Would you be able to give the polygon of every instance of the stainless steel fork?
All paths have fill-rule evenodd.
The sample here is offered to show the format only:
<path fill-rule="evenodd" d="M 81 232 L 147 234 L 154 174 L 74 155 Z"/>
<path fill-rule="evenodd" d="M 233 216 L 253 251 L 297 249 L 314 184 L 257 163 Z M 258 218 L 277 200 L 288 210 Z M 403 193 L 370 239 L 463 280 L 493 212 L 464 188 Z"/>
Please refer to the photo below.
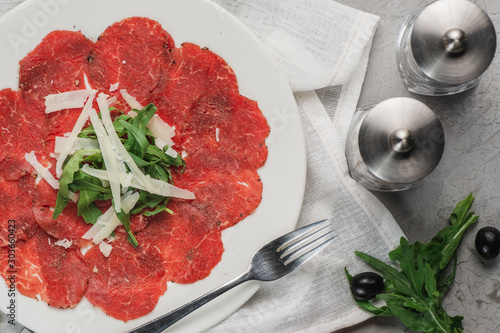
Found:
<path fill-rule="evenodd" d="M 306 262 L 331 243 L 335 237 L 332 230 L 328 230 L 330 223 L 326 220 L 322 220 L 286 234 L 272 241 L 264 246 L 253 255 L 251 262 L 247 270 L 242 274 L 236 278 L 198 298 L 170 312 L 134 329 L 128 331 L 125 333 L 158 333 L 169 327 L 190 313 L 222 294 L 234 287 L 248 280 L 270 281 L 278 279 L 288 274 Z"/>

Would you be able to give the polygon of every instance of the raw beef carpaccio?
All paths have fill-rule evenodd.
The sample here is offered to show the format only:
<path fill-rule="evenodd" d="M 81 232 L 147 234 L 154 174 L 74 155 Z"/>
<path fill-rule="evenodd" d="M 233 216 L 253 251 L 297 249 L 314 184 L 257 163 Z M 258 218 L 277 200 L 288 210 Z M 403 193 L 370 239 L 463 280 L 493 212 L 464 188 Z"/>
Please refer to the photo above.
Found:
<path fill-rule="evenodd" d="M 42 151 L 44 138 L 42 133 L 45 117 L 44 111 L 25 102 L 20 92 L 9 89 L 0 90 L 0 119 L 1 123 L 0 138 L 0 177 L 10 180 L 17 180 L 31 171 L 31 167 L 26 161 L 24 157 L 24 152 L 35 151 Z"/>
<path fill-rule="evenodd" d="M 167 289 L 167 282 L 187 284 L 206 278 L 221 259 L 224 250 L 221 238 L 221 231 L 234 225 L 255 211 L 261 200 L 263 186 L 257 171 L 267 160 L 266 138 L 269 133 L 269 126 L 256 102 L 240 95 L 235 74 L 223 59 L 208 49 L 188 42 L 176 47 L 173 39 L 158 22 L 147 18 L 132 17 L 113 24 L 104 31 L 97 41 L 92 41 L 78 31 L 55 31 L 48 34 L 36 48 L 20 61 L 19 90 L 4 89 L 0 91 L 0 118 L 2 122 L 0 160 L 0 199 L 4 212 L 0 227 L 0 244 L 4 255 L 0 272 L 6 281 L 15 270 L 18 291 L 26 296 L 40 299 L 57 308 L 74 308 L 83 296 L 108 315 L 125 322 L 150 312 Z M 56 221 L 52 217 L 57 192 L 39 176 L 23 156 L 33 151 L 38 159 L 55 177 L 54 138 L 71 131 L 80 113 L 79 109 L 69 109 L 45 114 L 44 97 L 50 94 L 83 89 L 90 87 L 117 98 L 114 107 L 126 112 L 131 109 L 119 92 L 124 89 L 142 105 L 153 103 L 158 108 L 157 115 L 175 129 L 174 149 L 184 153 L 186 165 L 184 172 L 172 170 L 174 185 L 194 192 L 195 200 L 171 199 L 167 206 L 170 211 L 151 216 L 135 215 L 131 217 L 131 226 L 139 245 L 134 249 L 121 226 L 116 230 L 113 238 L 104 241 L 112 246 L 111 254 L 106 258 L 97 245 L 89 249 L 90 241 L 80 238 L 90 227 L 77 213 L 76 204 L 70 202 Z M 14 245 L 16 258 L 15 263 L 7 259 Z M 97 206 L 104 212 L 110 202 L 102 202 Z"/>
<path fill-rule="evenodd" d="M 136 249 L 127 241 L 126 237 L 121 237 L 112 242 L 113 249 L 109 257 L 105 258 L 99 250 L 98 246 L 93 247 L 86 253 L 85 258 L 91 272 L 90 280 L 86 296 L 93 305 L 102 309 L 109 315 L 125 321 L 129 319 L 140 317 L 152 311 L 159 298 L 167 290 L 167 275 L 164 262 L 158 250 L 148 244 L 140 244 Z"/>
<path fill-rule="evenodd" d="M 57 239 L 47 234 L 39 228 L 33 236 L 26 241 L 18 241 L 16 245 L 15 267 L 12 267 L 9 261 L 9 247 L 2 247 L 2 268 L 1 273 L 7 281 L 15 273 L 16 289 L 26 296 L 34 298 L 38 297 L 52 306 L 61 309 L 74 307 L 79 303 L 87 290 L 89 279 L 89 269 L 79 249 L 66 248 L 62 246 L 56 245 Z"/>

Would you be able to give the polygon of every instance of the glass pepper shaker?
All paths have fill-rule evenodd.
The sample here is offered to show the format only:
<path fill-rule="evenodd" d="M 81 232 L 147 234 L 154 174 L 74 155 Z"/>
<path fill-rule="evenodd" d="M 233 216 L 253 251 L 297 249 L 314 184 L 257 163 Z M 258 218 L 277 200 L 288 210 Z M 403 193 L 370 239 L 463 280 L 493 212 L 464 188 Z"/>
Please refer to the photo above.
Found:
<path fill-rule="evenodd" d="M 407 89 L 411 92 L 423 95 L 448 95 L 462 92 L 477 86 L 481 74 L 485 71 L 492 61 L 496 50 L 496 34 L 494 26 L 487 14 L 477 5 L 467 0 L 437 0 L 422 11 L 408 16 L 403 22 L 396 43 L 396 61 L 404 83 Z"/>
<path fill-rule="evenodd" d="M 382 191 L 399 191 L 409 189 L 420 185 L 426 176 L 438 165 L 444 150 L 444 133 L 442 125 L 435 113 L 423 103 L 411 98 L 402 97 L 389 99 L 377 104 L 358 109 L 355 113 L 348 133 L 346 145 L 346 156 L 351 177 L 369 190 Z"/>

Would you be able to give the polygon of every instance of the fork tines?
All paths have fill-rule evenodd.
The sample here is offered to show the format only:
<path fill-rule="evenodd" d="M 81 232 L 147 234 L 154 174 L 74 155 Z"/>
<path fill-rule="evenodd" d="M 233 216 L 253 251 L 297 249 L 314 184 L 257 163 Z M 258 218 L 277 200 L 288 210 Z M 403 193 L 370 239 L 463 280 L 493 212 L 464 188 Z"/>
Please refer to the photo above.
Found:
<path fill-rule="evenodd" d="M 280 254 L 281 259 L 285 265 L 293 264 L 299 266 L 311 258 L 331 243 L 336 236 L 333 235 L 333 231 L 329 228 L 331 225 L 328 220 L 325 219 L 311 224 L 288 234 L 282 245 L 277 248 L 277 250 Z"/>

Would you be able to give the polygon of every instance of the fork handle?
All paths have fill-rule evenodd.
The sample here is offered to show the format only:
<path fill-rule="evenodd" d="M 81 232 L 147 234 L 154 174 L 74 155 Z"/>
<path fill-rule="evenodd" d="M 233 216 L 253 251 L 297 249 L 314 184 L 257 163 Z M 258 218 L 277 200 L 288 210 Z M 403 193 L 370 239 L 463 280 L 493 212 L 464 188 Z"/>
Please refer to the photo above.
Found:
<path fill-rule="evenodd" d="M 246 281 L 253 279 L 253 276 L 249 270 L 232 280 L 188 303 L 172 311 L 157 318 L 134 329 L 128 331 L 125 333 L 159 333 L 166 329 L 175 323 L 200 307 L 234 287 Z"/>

